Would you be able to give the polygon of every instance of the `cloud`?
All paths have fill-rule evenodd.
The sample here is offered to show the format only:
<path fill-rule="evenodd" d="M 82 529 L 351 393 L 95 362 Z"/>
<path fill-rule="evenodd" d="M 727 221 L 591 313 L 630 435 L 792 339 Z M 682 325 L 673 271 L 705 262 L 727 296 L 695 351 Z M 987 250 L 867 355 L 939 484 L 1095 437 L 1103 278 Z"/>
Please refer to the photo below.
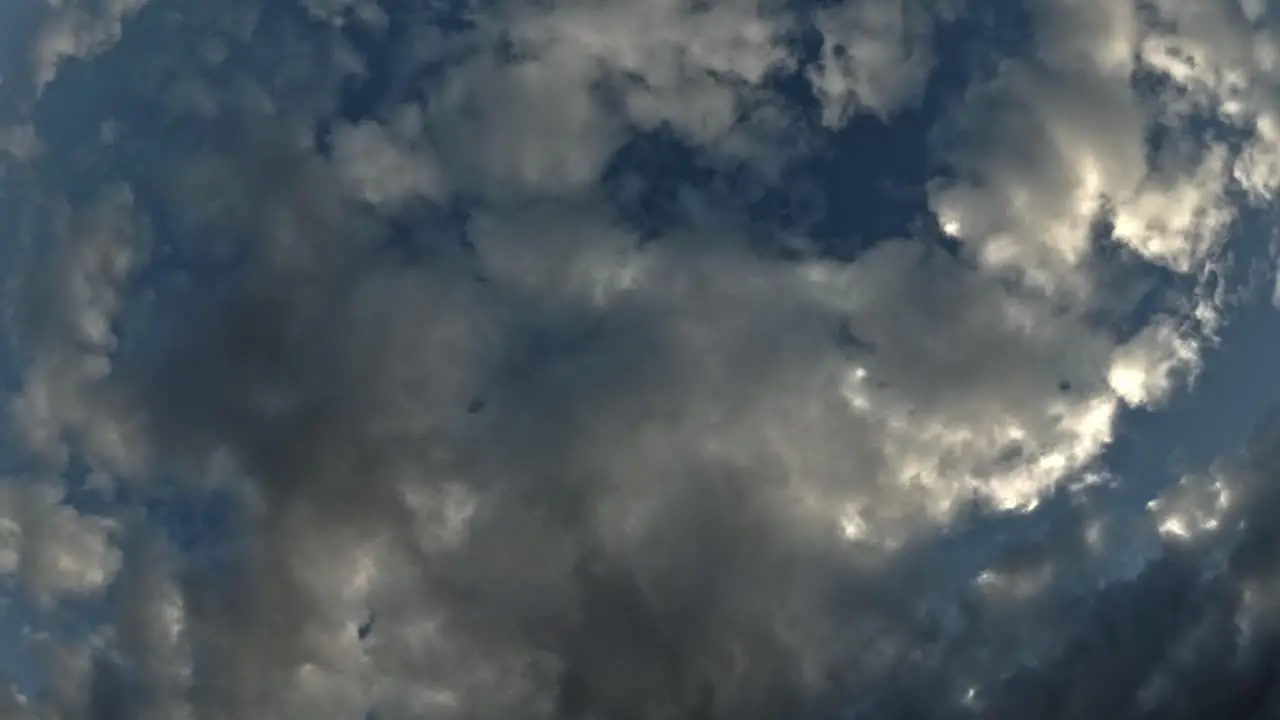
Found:
<path fill-rule="evenodd" d="M 22 588 L 39 604 L 48 605 L 63 596 L 85 595 L 102 591 L 111 581 L 121 562 L 119 553 L 112 540 L 112 525 L 109 520 L 81 514 L 61 503 L 55 491 L 48 487 L 6 484 L 2 501 L 6 528 L 5 561 L 0 570 L 19 574 Z"/>
<path fill-rule="evenodd" d="M 103 2 L 53 2 L 33 40 L 30 57 L 32 80 L 37 90 L 41 90 L 53 80 L 61 64 L 69 58 L 88 59 L 109 49 L 120 39 L 125 22 L 147 4 L 147 0 L 107 0 Z"/>
<path fill-rule="evenodd" d="M 395 205 L 417 197 L 442 200 L 447 190 L 434 156 L 412 146 L 412 138 L 419 133 L 420 116 L 411 107 L 397 123 L 404 128 L 398 137 L 379 124 L 367 121 L 356 125 L 342 126 L 334 131 L 334 159 L 346 181 L 357 195 L 376 205 L 388 204 Z"/>
<path fill-rule="evenodd" d="M 870 112 L 886 117 L 921 95 L 933 61 L 931 47 L 932 11 L 946 11 L 946 3 L 938 3 L 938 9 L 929 8 L 927 3 L 904 2 L 900 0 L 846 3 L 820 9 L 813 24 L 822 37 L 821 59 L 808 70 L 808 78 L 822 106 L 822 124 L 831 127 L 842 126 L 855 115 Z"/>
<path fill-rule="evenodd" d="M 111 375 L 111 356 L 118 343 L 113 327 L 122 302 L 121 287 L 145 251 L 145 228 L 134 224 L 130 213 L 133 198 L 127 188 L 113 187 L 95 204 L 77 213 L 55 199 L 45 226 L 29 237 L 18 240 L 27 245 L 28 265 L 12 286 L 18 303 L 10 318 L 16 350 L 23 356 L 22 390 L 8 402 L 13 428 L 27 448 L 55 472 L 63 470 L 70 458 L 69 443 L 73 442 L 90 455 L 95 466 L 106 472 L 128 472 L 128 419 L 111 415 L 111 398 L 101 392 L 103 381 Z"/>
<path fill-rule="evenodd" d="M 1249 9 L 1030 0 L 1018 47 L 996 46 L 999 29 L 962 3 L 856 0 L 818 8 L 752 0 L 398 6 L 344 1 L 266 7 L 250 2 L 52 8 L 50 17 L 90 18 L 36 36 L 38 100 L 12 125 L 5 202 L 14 243 L 6 273 L 10 454 L 0 489 L 0 570 L 34 609 L 5 620 L 22 623 L 43 678 L 14 689 L 2 718 L 484 718 L 1044 717 L 1249 716 L 1273 657 L 1273 565 L 1266 532 L 1273 423 L 1210 467 L 1129 475 L 1114 460 L 1140 423 L 1192 392 L 1236 306 L 1237 219 L 1273 197 L 1269 33 Z M 784 191 L 869 119 L 892 126 L 907 111 L 928 117 L 934 173 L 909 236 L 875 238 L 848 254 L 754 221 L 754 200 Z M 606 181 L 640 137 L 660 137 L 688 153 L 697 172 L 675 180 L 679 214 L 658 232 L 628 223 Z M 980 47 L 957 89 L 936 85 L 957 27 Z M 76 117 L 52 117 L 89 82 L 120 90 Z M 825 201 L 878 204 L 813 178 Z M 658 163 L 634 171 L 643 185 L 673 182 Z M 84 72 L 53 79 L 58 62 L 74 55 Z M 759 193 L 722 201 L 739 179 Z"/>

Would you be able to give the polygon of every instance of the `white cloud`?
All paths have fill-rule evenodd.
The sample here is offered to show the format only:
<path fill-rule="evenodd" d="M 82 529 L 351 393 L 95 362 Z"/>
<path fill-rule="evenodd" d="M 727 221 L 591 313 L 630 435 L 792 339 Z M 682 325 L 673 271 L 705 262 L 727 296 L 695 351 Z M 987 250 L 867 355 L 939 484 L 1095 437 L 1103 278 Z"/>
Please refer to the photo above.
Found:
<path fill-rule="evenodd" d="M 1200 366 L 1201 342 L 1193 330 L 1189 330 L 1172 318 L 1165 317 L 1155 320 L 1117 350 L 1113 356 L 1108 371 L 1108 381 L 1114 393 L 1131 406 L 1139 407 L 1158 403 L 1170 395 L 1176 381 L 1193 379 Z"/>

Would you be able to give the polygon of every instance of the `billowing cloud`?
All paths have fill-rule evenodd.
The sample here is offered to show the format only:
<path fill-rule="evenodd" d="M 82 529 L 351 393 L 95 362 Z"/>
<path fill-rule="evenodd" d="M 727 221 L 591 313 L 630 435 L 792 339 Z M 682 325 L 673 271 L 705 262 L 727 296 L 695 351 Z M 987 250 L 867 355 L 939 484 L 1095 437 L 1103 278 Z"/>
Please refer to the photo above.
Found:
<path fill-rule="evenodd" d="M 761 0 L 410 4 L 353 0 L 165 2 L 52 5 L 33 26 L 29 58 L 6 72 L 2 133 L 7 438 L 0 461 L 0 619 L 25 640 L 0 703 L 0 718 L 618 719 L 816 717 L 1249 717 L 1273 709 L 1275 560 L 1269 546 L 1274 421 L 1199 467 L 1125 460 L 1128 443 L 1171 444 L 1146 419 L 1176 413 L 1209 368 L 1269 249 L 1241 220 L 1267 212 L 1276 190 L 1275 36 L 1262 6 L 1030 0 L 997 19 L 978 3 L 896 0 L 808 4 Z M 909 232 L 877 238 L 767 214 L 799 191 L 873 215 L 888 197 L 861 196 L 815 167 L 893 162 L 863 140 L 868 127 L 911 133 L 930 149 Z"/>

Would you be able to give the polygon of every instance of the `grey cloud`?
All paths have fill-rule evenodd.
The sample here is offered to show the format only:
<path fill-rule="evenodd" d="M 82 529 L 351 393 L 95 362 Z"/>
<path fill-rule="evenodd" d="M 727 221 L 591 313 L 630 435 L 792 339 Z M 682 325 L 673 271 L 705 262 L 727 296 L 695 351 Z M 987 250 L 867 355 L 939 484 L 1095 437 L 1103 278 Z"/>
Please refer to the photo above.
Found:
<path fill-rule="evenodd" d="M 22 357 L 21 391 L 7 403 L 13 429 L 29 449 L 56 472 L 64 468 L 69 458 L 69 442 L 81 446 L 97 469 L 111 473 L 127 473 L 137 466 L 127 417 L 113 414 L 113 401 L 103 381 L 111 372 L 111 356 L 118 342 L 113 326 L 123 301 L 123 287 L 133 269 L 144 261 L 147 250 L 146 226 L 134 216 L 129 188 L 115 187 L 103 191 L 101 199 L 77 213 L 60 200 L 52 200 L 47 224 L 30 226 L 27 237 L 15 239 L 23 249 L 16 257 L 25 259 L 25 271 L 12 277 L 9 284 L 19 310 L 9 317 L 15 351 Z"/>
<path fill-rule="evenodd" d="M 849 262 L 810 253 L 785 261 L 753 251 L 743 220 L 711 205 L 653 238 L 623 224 L 598 187 L 604 169 L 635 131 L 665 128 L 718 164 L 769 176 L 824 140 L 826 130 L 803 126 L 774 84 L 783 75 L 815 84 L 823 125 L 844 126 L 857 112 L 891 116 L 926 89 L 930 34 L 957 7 L 869 0 L 818 12 L 822 64 L 803 68 L 791 35 L 805 16 L 782 4 L 727 0 L 702 6 L 609 2 L 468 8 L 476 27 L 449 34 L 389 9 L 378 36 L 441 45 L 394 54 L 392 93 L 360 120 L 342 119 L 344 89 L 375 72 L 339 22 L 365 3 L 310 1 L 277 16 L 249 3 L 138 16 L 139 27 L 168 27 L 166 68 L 129 35 L 88 70 L 111 75 L 162 123 L 115 117 L 107 183 L 67 162 L 54 136 L 26 162 L 107 187 L 33 205 L 29 251 L 14 274 L 18 382 L 9 423 L 25 460 L 67 486 L 48 493 L 24 475 L 0 483 L 0 567 L 46 608 L 31 631 L 47 681 L 5 713 L 34 718 L 360 718 L 637 720 L 783 717 L 1233 717 L 1272 707 L 1275 572 L 1267 523 L 1275 461 L 1269 425 L 1241 453 L 1169 487 L 1133 488 L 1107 468 L 1130 408 L 1156 412 L 1198 369 L 1228 308 L 1206 279 L 1225 265 L 1241 153 L 1264 150 L 1189 142 L 1152 160 L 1145 144 L 1151 123 L 1189 113 L 1163 94 L 1140 95 L 1129 81 L 1154 31 L 1127 4 L 1031 2 L 1037 45 L 965 93 L 949 118 L 963 144 L 943 151 L 957 173 L 930 188 L 929 205 L 957 251 L 942 252 L 925 237 L 887 238 Z M 150 527 L 148 506 L 159 494 L 225 493 L 237 509 L 225 525 L 236 547 L 216 570 L 201 570 L 176 528 Z M 1176 277 L 1191 293 L 1144 315 L 1127 293 L 1138 265 Z M 82 637 L 57 626 L 76 603 L 99 602 L 109 617 Z M 75 476 L 87 467 L 121 506 L 89 512 Z M 1128 264 L 1103 253 L 1098 226 L 1110 223 Z M 1249 197 L 1267 197 L 1271 180 L 1254 172 Z M 1124 333 L 1097 319 L 1119 315 L 1138 328 Z M 1221 73 L 1242 58 L 1219 49 Z"/>
<path fill-rule="evenodd" d="M 33 41 L 31 49 L 32 80 L 39 91 L 55 78 L 59 65 L 68 58 L 88 58 L 107 50 L 119 40 L 125 23 L 145 5 L 149 0 L 106 0 L 102 2 L 88 2 L 52 3 Z"/>
<path fill-rule="evenodd" d="M 938 3 L 935 9 L 927 3 L 887 0 L 883 1 L 846 3 L 819 11 L 814 25 L 822 36 L 821 60 L 808 71 L 808 78 L 822 104 L 822 123 L 831 127 L 841 127 L 857 114 L 868 111 L 888 118 L 903 106 L 920 98 L 933 63 L 931 44 L 934 13 L 946 17 L 946 3 Z"/>

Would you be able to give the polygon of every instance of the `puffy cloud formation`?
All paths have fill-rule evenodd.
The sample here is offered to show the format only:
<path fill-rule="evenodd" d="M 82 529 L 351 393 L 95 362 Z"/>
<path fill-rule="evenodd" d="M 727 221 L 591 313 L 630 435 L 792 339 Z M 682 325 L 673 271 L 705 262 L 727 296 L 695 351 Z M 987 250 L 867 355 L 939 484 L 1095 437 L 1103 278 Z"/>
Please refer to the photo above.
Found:
<path fill-rule="evenodd" d="M 964 0 L 692 0 L 507 2 L 64 0 L 14 5 L 0 92 L 6 408 L 0 487 L 0 718 L 610 720 L 805 718 L 1258 718 L 1280 711 L 1276 694 L 1278 566 L 1269 514 L 1276 504 L 1276 420 L 1198 404 L 1220 359 L 1230 357 L 1237 317 L 1271 317 L 1274 244 L 1265 229 L 1280 182 L 1279 34 L 1267 2 L 1026 0 L 1007 12 Z M 1181 446 L 1224 425 L 1238 431 L 1186 458 Z M 1266 382 L 1231 391 L 1266 397 Z"/>

